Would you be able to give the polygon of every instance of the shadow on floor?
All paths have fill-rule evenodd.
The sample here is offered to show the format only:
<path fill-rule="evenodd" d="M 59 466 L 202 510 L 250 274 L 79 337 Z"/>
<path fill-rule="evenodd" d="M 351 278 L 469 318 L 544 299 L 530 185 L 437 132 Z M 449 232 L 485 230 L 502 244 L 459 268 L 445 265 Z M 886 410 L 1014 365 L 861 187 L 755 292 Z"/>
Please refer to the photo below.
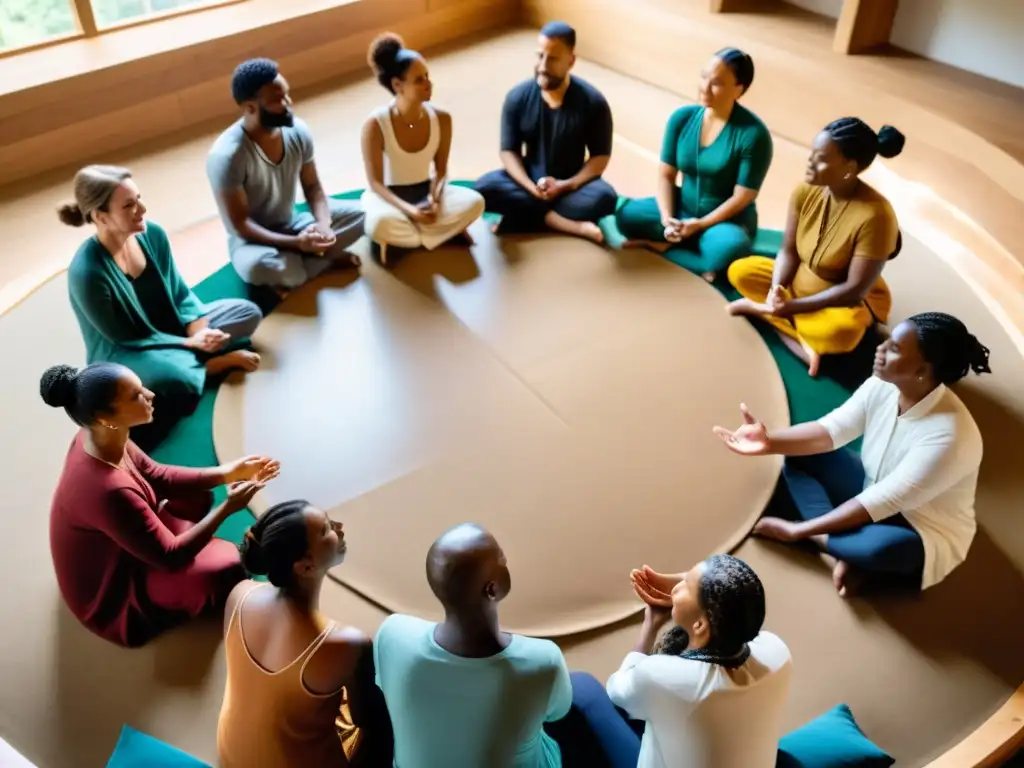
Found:
<path fill-rule="evenodd" d="M 481 276 L 480 268 L 470 247 L 458 245 L 444 245 L 432 251 L 420 250 L 408 252 L 390 268 L 390 274 L 407 286 L 424 296 L 433 300 L 440 300 L 436 285 L 437 279 L 442 279 L 453 285 L 459 285 L 471 282 Z"/>
<path fill-rule="evenodd" d="M 197 621 L 183 628 L 169 632 L 142 648 L 127 650 L 96 637 L 78 623 L 59 598 L 54 608 L 57 613 L 57 629 L 53 650 L 56 681 L 55 706 L 53 712 L 53 738 L 58 742 L 52 749 L 53 754 L 76 755 L 79 765 L 104 766 L 116 744 L 122 725 L 127 723 L 146 731 L 148 716 L 154 705 L 175 692 L 192 695 L 205 688 L 222 639 L 220 618 Z"/>

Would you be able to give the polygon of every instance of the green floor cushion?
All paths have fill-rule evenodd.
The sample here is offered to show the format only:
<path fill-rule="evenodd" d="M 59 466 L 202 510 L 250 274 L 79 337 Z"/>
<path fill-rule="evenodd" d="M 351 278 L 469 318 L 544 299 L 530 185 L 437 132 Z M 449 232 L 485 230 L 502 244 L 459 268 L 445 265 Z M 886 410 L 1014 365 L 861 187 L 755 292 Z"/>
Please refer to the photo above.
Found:
<path fill-rule="evenodd" d="M 106 768 L 212 768 L 207 764 L 172 746 L 129 726 L 125 725 Z"/>
<path fill-rule="evenodd" d="M 801 727 L 783 737 L 780 741 L 776 768 L 887 768 L 895 763 L 894 759 L 866 737 L 856 722 L 848 705 L 840 704 Z"/>

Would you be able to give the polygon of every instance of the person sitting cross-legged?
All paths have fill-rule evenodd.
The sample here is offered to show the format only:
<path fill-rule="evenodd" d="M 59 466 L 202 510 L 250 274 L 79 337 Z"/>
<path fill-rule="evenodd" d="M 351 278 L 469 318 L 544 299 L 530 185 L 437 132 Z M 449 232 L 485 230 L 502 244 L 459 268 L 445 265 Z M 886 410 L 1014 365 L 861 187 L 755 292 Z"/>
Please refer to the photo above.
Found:
<path fill-rule="evenodd" d="M 729 449 L 744 456 L 785 455 L 782 482 L 768 514 L 755 525 L 754 534 L 787 543 L 809 541 L 834 558 L 833 581 L 841 596 L 852 595 L 867 577 L 924 590 L 940 582 L 965 560 L 976 531 L 975 496 L 983 450 L 982 435 L 967 408 L 950 387 L 972 371 L 978 374 L 989 373 L 989 351 L 958 319 L 943 313 L 928 312 L 915 315 L 899 324 L 875 352 L 874 373 L 845 403 L 820 419 L 771 432 L 743 407 L 744 424 L 734 430 L 714 427 Z M 863 436 L 860 456 L 844 446 Z"/>
<path fill-rule="evenodd" d="M 262 58 L 245 61 L 236 68 L 231 81 L 232 95 L 244 114 L 217 138 L 207 157 L 207 174 L 224 224 L 229 233 L 229 256 L 236 271 L 247 284 L 272 287 L 283 294 L 334 267 L 359 267 L 360 259 L 347 250 L 363 235 L 364 212 L 354 203 L 328 198 L 321 184 L 315 161 L 313 138 L 307 125 L 293 113 L 289 87 L 274 61 Z M 310 211 L 295 212 L 296 194 L 300 185 Z"/>
<path fill-rule="evenodd" d="M 473 241 L 466 228 L 483 213 L 484 201 L 479 192 L 448 183 L 447 174 L 453 131 L 451 114 L 430 104 L 433 89 L 425 61 L 419 53 L 405 48 L 400 37 L 388 32 L 374 40 L 368 57 L 379 82 L 394 96 L 390 103 L 374 111 L 364 125 L 362 137 L 363 153 L 369 187 L 360 200 L 366 213 L 365 229 L 383 263 L 388 264 L 387 251 L 389 246 L 405 249 L 425 248 L 431 250 L 455 238 L 470 246 Z"/>
<path fill-rule="evenodd" d="M 429 585 L 444 609 L 445 618 L 440 624 L 405 615 L 391 615 L 380 626 L 373 646 L 377 681 L 383 692 L 394 729 L 394 764 L 403 768 L 480 768 L 499 765 L 505 768 L 559 768 L 562 764 L 558 745 L 542 730 L 545 722 L 562 718 L 569 710 L 572 694 L 568 670 L 560 649 L 552 641 L 501 632 L 497 606 L 508 594 L 512 583 L 504 554 L 494 537 L 478 525 L 466 523 L 446 531 L 431 545 L 425 566 Z"/>
<path fill-rule="evenodd" d="M 613 122 L 611 110 L 604 96 L 592 85 L 570 74 L 575 58 L 576 32 L 564 22 L 552 22 L 541 28 L 535 77 L 516 86 L 506 96 L 501 117 L 501 157 L 503 169 L 484 174 L 474 186 L 486 200 L 486 210 L 503 216 L 497 230 L 498 234 L 548 231 L 553 230 L 601 242 L 605 240 L 597 222 L 615 211 L 618 195 L 602 177 L 612 154 Z"/>

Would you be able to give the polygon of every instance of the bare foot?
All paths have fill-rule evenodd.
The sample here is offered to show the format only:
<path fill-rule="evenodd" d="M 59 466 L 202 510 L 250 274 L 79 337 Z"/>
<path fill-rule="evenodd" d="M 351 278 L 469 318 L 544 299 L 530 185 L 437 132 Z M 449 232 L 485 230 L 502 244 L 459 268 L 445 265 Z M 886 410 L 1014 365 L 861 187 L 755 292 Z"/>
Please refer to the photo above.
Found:
<path fill-rule="evenodd" d="M 335 270 L 350 269 L 357 269 L 362 266 L 361 258 L 355 254 L 345 252 L 343 255 L 332 260 L 331 269 Z"/>
<path fill-rule="evenodd" d="M 499 234 L 500 223 L 496 223 L 498 224 L 493 224 L 491 227 L 491 232 L 496 235 Z"/>
<path fill-rule="evenodd" d="M 742 315 L 756 315 L 767 314 L 768 308 L 766 305 L 755 302 L 750 299 L 743 297 L 729 303 L 726 308 L 728 314 L 735 316 Z"/>
<path fill-rule="evenodd" d="M 673 244 L 665 242 L 658 242 L 646 240 L 626 240 L 621 247 L 624 248 L 641 248 L 651 250 L 662 254 L 670 248 Z"/>
<path fill-rule="evenodd" d="M 815 378 L 818 374 L 821 362 L 821 355 L 810 347 L 803 339 L 800 339 L 800 344 L 805 354 L 808 367 L 808 375 Z"/>
<path fill-rule="evenodd" d="M 716 272 L 711 271 L 702 273 L 701 277 L 708 283 L 713 283 L 717 276 Z"/>
<path fill-rule="evenodd" d="M 852 597 L 856 595 L 857 591 L 864 581 L 861 573 L 844 561 L 837 561 L 836 565 L 833 570 L 832 577 L 834 585 L 839 595 L 844 598 Z"/>
<path fill-rule="evenodd" d="M 236 350 L 209 360 L 206 364 L 206 370 L 209 375 L 218 375 L 233 370 L 241 370 L 245 372 L 252 372 L 258 370 L 260 363 L 260 357 L 257 353 L 247 350 Z"/>
<path fill-rule="evenodd" d="M 599 244 L 604 244 L 604 235 L 600 228 L 596 223 L 588 222 L 580 222 L 578 235 Z"/>

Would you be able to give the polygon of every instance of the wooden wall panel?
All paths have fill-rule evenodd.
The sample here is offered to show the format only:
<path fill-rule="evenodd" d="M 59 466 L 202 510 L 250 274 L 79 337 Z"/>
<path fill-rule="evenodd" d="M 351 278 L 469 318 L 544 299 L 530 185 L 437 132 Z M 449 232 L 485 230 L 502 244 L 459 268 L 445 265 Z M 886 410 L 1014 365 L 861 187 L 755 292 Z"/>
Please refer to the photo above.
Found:
<path fill-rule="evenodd" d="M 239 62 L 254 56 L 268 56 L 277 60 L 293 88 L 314 86 L 364 69 L 366 47 L 375 34 L 389 28 L 405 36 L 409 45 L 426 48 L 515 22 L 519 8 L 515 0 L 363 0 L 231 35 L 229 37 L 158 54 L 151 57 L 0 97 L 0 185 L 66 166 L 84 163 L 108 153 L 238 113 L 229 91 L 231 72 Z"/>

